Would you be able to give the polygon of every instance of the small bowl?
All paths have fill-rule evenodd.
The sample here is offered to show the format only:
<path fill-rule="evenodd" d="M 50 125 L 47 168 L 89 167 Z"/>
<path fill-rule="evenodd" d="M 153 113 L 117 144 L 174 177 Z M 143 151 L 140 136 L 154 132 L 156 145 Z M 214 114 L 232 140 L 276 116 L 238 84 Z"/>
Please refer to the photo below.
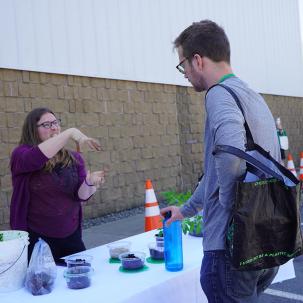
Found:
<path fill-rule="evenodd" d="M 91 267 L 91 264 L 93 257 L 89 255 L 83 254 L 75 254 L 77 255 L 72 255 L 68 257 L 65 258 L 65 262 L 66 262 L 68 268 L 78 266 L 86 266 Z"/>
<path fill-rule="evenodd" d="M 164 247 L 162 246 L 158 246 L 157 243 L 153 242 L 148 244 L 150 255 L 151 258 L 157 260 L 163 260 L 164 258 Z"/>
<path fill-rule="evenodd" d="M 73 289 L 81 289 L 89 287 L 91 284 L 91 276 L 93 272 L 93 269 L 89 266 L 72 266 L 74 267 L 67 268 L 64 272 L 64 276 L 66 280 L 68 288 Z"/>
<path fill-rule="evenodd" d="M 139 269 L 143 267 L 145 262 L 145 253 L 141 252 L 127 252 L 129 253 L 124 253 L 119 256 L 119 258 L 121 261 L 123 269 L 128 269 L 126 270 L 133 269 Z"/>
<path fill-rule="evenodd" d="M 110 257 L 114 259 L 119 259 L 119 256 L 124 253 L 128 253 L 130 250 L 131 242 L 127 241 L 116 241 L 118 242 L 109 243 L 107 246 L 109 250 Z"/>

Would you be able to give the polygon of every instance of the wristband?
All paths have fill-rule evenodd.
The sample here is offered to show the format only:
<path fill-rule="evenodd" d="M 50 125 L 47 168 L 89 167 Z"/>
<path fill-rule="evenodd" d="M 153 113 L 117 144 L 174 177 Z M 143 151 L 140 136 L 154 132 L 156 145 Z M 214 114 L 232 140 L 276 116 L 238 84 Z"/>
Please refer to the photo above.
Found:
<path fill-rule="evenodd" d="M 88 183 L 85 177 L 84 181 L 86 185 L 92 187 L 96 185 L 90 184 Z"/>

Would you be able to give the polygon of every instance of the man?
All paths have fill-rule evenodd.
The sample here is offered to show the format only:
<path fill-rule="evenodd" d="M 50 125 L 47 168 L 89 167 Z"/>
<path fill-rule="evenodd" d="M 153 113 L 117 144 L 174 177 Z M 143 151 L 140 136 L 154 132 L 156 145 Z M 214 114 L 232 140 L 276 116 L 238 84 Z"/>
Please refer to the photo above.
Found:
<path fill-rule="evenodd" d="M 237 271 L 232 268 L 225 250 L 226 246 L 225 241 L 227 229 L 231 214 L 235 193 L 235 182 L 243 176 L 246 170 L 245 161 L 224 152 L 212 155 L 215 145 L 230 145 L 245 151 L 246 137 L 243 115 L 231 95 L 225 88 L 213 85 L 221 83 L 230 88 L 237 94 L 243 109 L 245 117 L 255 142 L 271 153 L 276 160 L 280 161 L 280 154 L 274 119 L 268 107 L 262 97 L 251 89 L 242 81 L 234 75 L 230 63 L 230 48 L 228 39 L 223 29 L 214 22 L 207 20 L 191 24 L 174 40 L 174 45 L 178 52 L 180 62 L 177 68 L 189 81 L 197 92 L 207 91 L 205 99 L 206 118 L 204 140 L 204 176 L 192 196 L 183 207 L 170 206 L 161 210 L 162 215 L 168 211 L 172 211 L 172 216 L 168 223 L 192 216 L 203 208 L 203 243 L 204 255 L 201 268 L 201 285 L 210 303 L 215 302 L 225 303 L 232 302 L 257 302 L 259 296 L 270 284 L 276 275 L 278 268 L 256 271 Z"/>

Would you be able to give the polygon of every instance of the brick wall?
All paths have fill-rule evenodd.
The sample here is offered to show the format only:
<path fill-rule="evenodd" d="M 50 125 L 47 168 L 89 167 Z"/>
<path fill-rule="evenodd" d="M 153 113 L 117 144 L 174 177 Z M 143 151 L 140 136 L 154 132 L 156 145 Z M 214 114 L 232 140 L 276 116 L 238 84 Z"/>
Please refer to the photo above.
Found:
<path fill-rule="evenodd" d="M 109 173 L 104 185 L 84 207 L 85 218 L 95 217 L 144 204 L 145 178 L 151 178 L 159 200 L 161 191 L 172 189 L 183 190 L 192 189 L 202 171 L 204 111 L 203 104 L 203 96 L 194 92 L 192 88 L 168 85 L 63 75 L 0 69 L 0 229 L 8 227 L 11 190 L 11 180 L 9 166 L 10 153 L 18 143 L 24 118 L 35 107 L 46 106 L 53 110 L 63 121 L 62 128 L 76 127 L 89 136 L 99 139 L 103 148 L 102 152 L 83 151 L 87 167 L 92 171 L 109 167 Z M 289 136 L 291 149 L 297 163 L 302 141 L 299 135 L 303 125 L 302 116 L 303 106 L 302 99 L 269 95 L 265 97 L 275 117 L 280 116 Z"/>
<path fill-rule="evenodd" d="M 263 95 L 267 103 L 271 110 L 274 117 L 281 117 L 282 126 L 286 130 L 289 140 L 289 149 L 286 154 L 286 156 L 289 151 L 293 155 L 296 169 L 299 170 L 300 160 L 300 152 L 303 151 L 303 138 L 302 134 L 303 126 L 303 98 L 295 97 L 280 96 L 270 95 Z"/>
<path fill-rule="evenodd" d="M 20 137 L 22 124 L 27 113 L 35 107 L 46 106 L 53 110 L 61 118 L 63 123 L 62 128 L 77 127 L 86 134 L 100 140 L 103 152 L 84 151 L 84 157 L 88 168 L 92 171 L 109 167 L 109 174 L 104 185 L 84 207 L 84 217 L 94 217 L 144 204 L 145 187 L 145 179 L 151 177 L 156 193 L 171 189 L 183 189 L 191 187 L 191 180 L 186 176 L 186 182 L 182 181 L 184 175 L 190 175 L 194 173 L 182 170 L 181 154 L 184 155 L 184 148 L 180 146 L 180 132 L 179 122 L 183 123 L 183 114 L 177 115 L 177 87 L 170 85 L 166 85 L 92 78 L 1 69 L 0 74 L 0 187 L 0 227 L 7 227 L 9 215 L 9 208 L 11 193 L 11 180 L 9 166 L 9 157 L 12 150 L 18 143 Z M 196 125 L 201 125 L 200 116 L 196 114 L 194 124 L 195 128 L 194 135 L 198 143 L 189 143 L 191 158 L 196 167 L 195 176 L 201 171 L 201 139 Z M 188 104 L 184 105 L 189 114 L 198 99 L 194 99 Z M 187 99 L 195 94 L 191 89 L 182 88 Z M 187 123 L 189 129 L 181 131 L 185 134 L 191 131 L 191 124 Z"/>

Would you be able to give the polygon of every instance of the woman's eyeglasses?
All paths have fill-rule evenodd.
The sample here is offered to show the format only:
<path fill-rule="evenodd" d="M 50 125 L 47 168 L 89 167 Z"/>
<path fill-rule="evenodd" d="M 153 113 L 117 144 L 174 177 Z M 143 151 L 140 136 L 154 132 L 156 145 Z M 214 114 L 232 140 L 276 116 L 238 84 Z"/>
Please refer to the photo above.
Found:
<path fill-rule="evenodd" d="M 61 119 L 56 119 L 56 120 L 49 122 L 51 121 L 47 121 L 37 125 L 37 127 L 41 127 L 42 126 L 44 128 L 49 129 L 53 127 L 53 126 L 58 127 L 61 125 Z"/>

